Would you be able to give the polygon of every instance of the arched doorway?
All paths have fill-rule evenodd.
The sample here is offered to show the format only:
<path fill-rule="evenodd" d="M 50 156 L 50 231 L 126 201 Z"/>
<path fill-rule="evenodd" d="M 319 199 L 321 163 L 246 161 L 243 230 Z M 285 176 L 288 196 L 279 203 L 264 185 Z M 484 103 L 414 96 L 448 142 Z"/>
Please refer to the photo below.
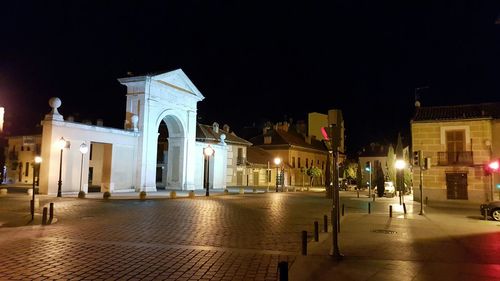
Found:
<path fill-rule="evenodd" d="M 182 189 L 183 170 L 182 169 L 185 161 L 183 155 L 186 139 L 184 129 L 182 123 L 177 116 L 168 110 L 160 114 L 160 121 L 158 127 L 157 151 L 156 178 L 156 185 L 157 189 Z"/>
<path fill-rule="evenodd" d="M 157 158 L 156 179 L 156 188 L 160 190 L 164 190 L 166 188 L 167 184 L 168 159 L 168 127 L 163 119 L 160 123 L 158 130 Z"/>

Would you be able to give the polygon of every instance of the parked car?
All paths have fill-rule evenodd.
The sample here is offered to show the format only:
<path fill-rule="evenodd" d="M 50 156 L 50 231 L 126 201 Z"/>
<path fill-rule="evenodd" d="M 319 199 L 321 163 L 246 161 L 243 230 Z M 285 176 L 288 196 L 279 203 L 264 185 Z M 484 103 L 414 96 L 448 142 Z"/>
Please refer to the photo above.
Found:
<path fill-rule="evenodd" d="M 482 214 L 484 217 L 486 209 L 488 211 L 487 216 L 491 216 L 495 221 L 500 221 L 500 201 L 495 201 L 484 204 L 481 204 L 480 207 L 481 216 Z"/>
<path fill-rule="evenodd" d="M 389 197 L 394 197 L 395 195 L 395 188 L 393 182 L 389 181 L 388 182 L 384 182 L 384 196 Z"/>

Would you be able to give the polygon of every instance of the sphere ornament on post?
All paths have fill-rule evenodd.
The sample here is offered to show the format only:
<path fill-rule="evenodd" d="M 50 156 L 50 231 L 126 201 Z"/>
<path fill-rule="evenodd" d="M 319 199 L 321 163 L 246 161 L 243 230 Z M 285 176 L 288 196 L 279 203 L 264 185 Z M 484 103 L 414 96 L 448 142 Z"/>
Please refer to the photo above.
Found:
<path fill-rule="evenodd" d="M 205 161 L 204 164 L 205 168 L 204 175 L 204 186 L 206 190 L 206 196 L 209 196 L 209 183 L 210 173 L 209 175 L 210 167 L 209 169 L 210 161 L 210 157 L 214 155 L 215 154 L 215 150 L 209 145 L 203 149 L 203 153 L 205 157 Z"/>
<path fill-rule="evenodd" d="M 80 187 L 78 195 L 78 198 L 85 198 L 85 193 L 82 189 L 82 184 L 83 168 L 84 156 L 88 151 L 88 147 L 86 143 L 84 141 L 80 146 L 80 148 L 79 149 L 82 155 L 81 158 L 81 166 L 80 183 Z"/>

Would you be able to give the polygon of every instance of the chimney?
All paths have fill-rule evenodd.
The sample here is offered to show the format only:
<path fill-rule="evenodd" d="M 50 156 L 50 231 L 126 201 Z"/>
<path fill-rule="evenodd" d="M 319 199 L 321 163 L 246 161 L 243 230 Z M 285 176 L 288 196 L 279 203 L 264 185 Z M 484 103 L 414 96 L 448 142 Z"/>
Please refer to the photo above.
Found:
<path fill-rule="evenodd" d="M 101 126 L 102 128 L 103 124 L 103 119 L 98 119 L 97 118 L 96 123 L 97 126 Z"/>
<path fill-rule="evenodd" d="M 70 115 L 67 117 L 67 121 L 72 122 L 76 121 L 75 120 L 74 116 Z"/>
<path fill-rule="evenodd" d="M 219 133 L 219 124 L 216 122 L 214 122 L 212 126 L 213 127 L 213 131 L 216 133 Z"/>
<path fill-rule="evenodd" d="M 223 126 L 223 130 L 229 133 L 230 129 L 229 125 L 225 124 Z"/>

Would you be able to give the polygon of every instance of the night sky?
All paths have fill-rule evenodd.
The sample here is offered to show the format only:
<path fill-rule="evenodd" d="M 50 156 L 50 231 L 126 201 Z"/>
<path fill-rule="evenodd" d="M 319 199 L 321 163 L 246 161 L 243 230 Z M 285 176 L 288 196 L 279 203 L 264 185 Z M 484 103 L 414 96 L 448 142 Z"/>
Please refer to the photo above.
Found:
<path fill-rule="evenodd" d="M 185 0 L 139 3 L 100 1 L 93 3 L 86 1 L 13 1 L 0 3 L 0 102 L 6 109 L 12 129 L 34 127 L 50 109 L 46 101 L 53 96 L 61 97 L 63 104 L 60 110 L 63 115 L 76 114 L 89 119 L 103 118 L 106 126 L 123 127 L 126 89 L 115 80 L 131 72 L 138 75 L 182 68 L 206 98 L 198 105 L 198 115 L 203 123 L 228 123 L 237 133 L 239 128 L 266 120 L 305 119 L 307 112 L 325 112 L 332 107 L 342 109 L 345 117 L 348 150 L 352 152 L 371 142 L 395 141 L 398 130 L 409 135 L 409 121 L 413 112 L 415 87 L 429 87 L 420 91 L 421 101 L 424 106 L 500 101 L 500 24 L 494 23 L 500 12 L 500 1 L 463 0 L 447 1 L 359 1 L 272 1 L 194 1 Z"/>

